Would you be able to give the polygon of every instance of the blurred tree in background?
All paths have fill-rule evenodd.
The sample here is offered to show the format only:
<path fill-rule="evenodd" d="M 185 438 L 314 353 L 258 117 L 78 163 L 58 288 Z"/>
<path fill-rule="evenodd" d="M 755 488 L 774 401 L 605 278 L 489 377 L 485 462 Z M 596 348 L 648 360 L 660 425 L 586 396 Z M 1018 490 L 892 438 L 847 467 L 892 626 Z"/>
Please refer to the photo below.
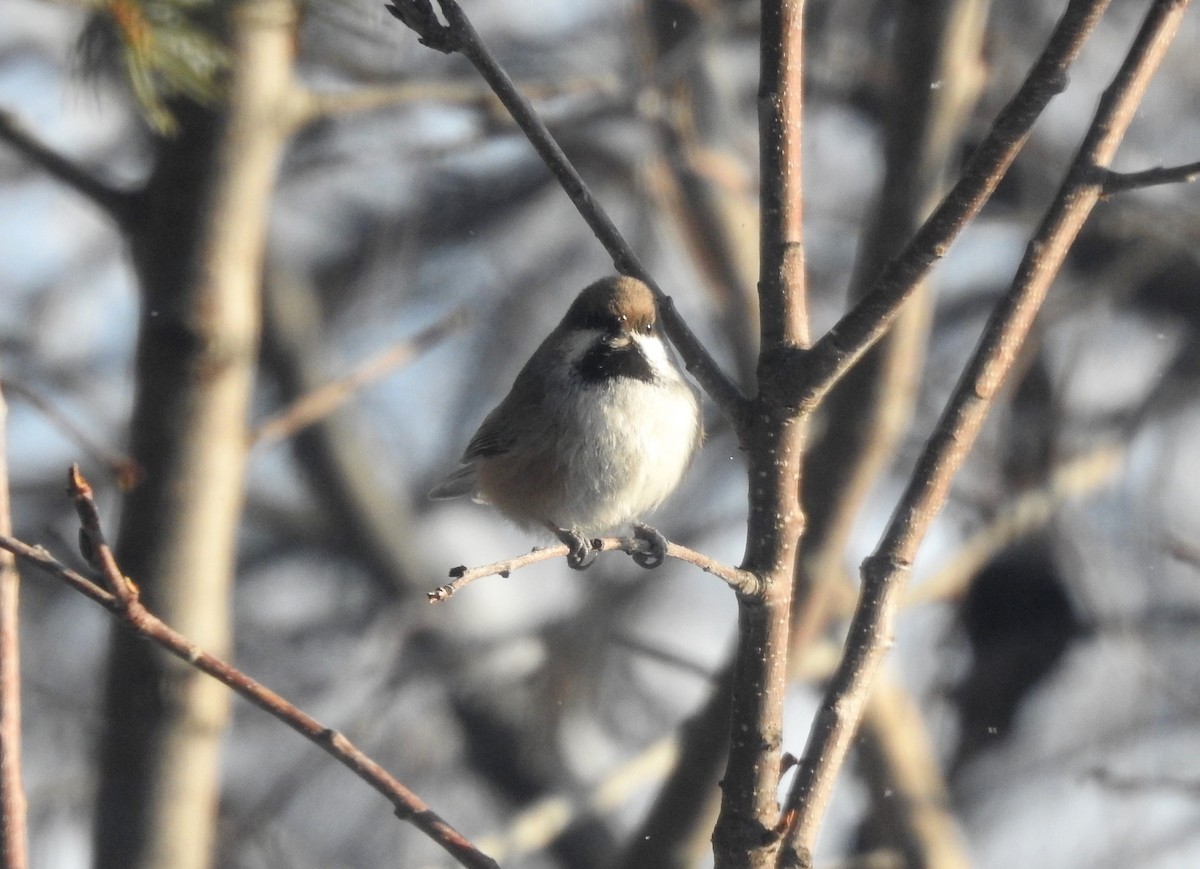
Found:
<path fill-rule="evenodd" d="M 0 0 L 0 373 L 10 406 L 8 444 L 15 535 L 64 553 L 77 523 L 60 485 L 65 465 L 79 459 L 95 485 L 123 567 L 163 619 L 351 737 L 506 867 L 658 869 L 710 865 L 736 607 L 722 583 L 676 562 L 651 575 L 612 555 L 583 575 L 554 562 L 478 583 L 435 609 L 423 599 L 453 565 L 489 563 L 531 545 L 485 508 L 423 499 L 578 289 L 613 267 L 557 185 L 468 63 L 426 50 L 376 2 L 113 0 L 88 6 Z M 1019 365 L 917 563 L 894 650 L 821 836 L 818 866 L 1187 866 L 1200 860 L 1199 512 L 1200 200 L 1194 186 L 1174 185 L 1116 195 L 1096 209 L 1058 280 Z M 132 638 L 71 592 L 31 575 L 21 587 L 25 754 L 32 864 L 39 867 L 436 867 L 449 860 L 339 766 L 215 684 Z M 743 0 L 600 2 L 473 0 L 470 16 L 705 345 L 749 389 L 756 362 L 758 5 Z M 1016 0 L 812 0 L 806 14 L 806 253 L 814 336 L 830 327 L 920 224 L 1038 54 L 1062 5 Z M 956 245 L 887 337 L 834 392 L 811 434 L 804 491 L 808 519 L 783 746 L 799 754 L 854 599 L 849 578 L 872 546 L 988 313 L 1010 276 L 1147 4 L 1115 2 L 992 202 Z M 655 519 L 671 539 L 737 564 L 746 525 L 745 466 L 727 422 L 710 410 L 708 442 L 680 493 Z M 1116 165 L 1130 171 L 1197 160 L 1200 24 L 1191 14 L 1144 102 Z M 392 368 L 342 392 L 339 408 L 303 428 L 284 409 L 393 350 Z"/>

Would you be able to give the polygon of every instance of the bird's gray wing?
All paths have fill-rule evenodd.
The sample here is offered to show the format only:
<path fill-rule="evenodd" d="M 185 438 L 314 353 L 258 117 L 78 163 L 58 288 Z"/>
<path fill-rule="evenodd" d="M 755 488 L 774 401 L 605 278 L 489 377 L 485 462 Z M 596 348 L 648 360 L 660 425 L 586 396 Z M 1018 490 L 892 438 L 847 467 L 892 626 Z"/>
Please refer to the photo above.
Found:
<path fill-rule="evenodd" d="M 552 353 L 547 339 L 518 374 L 508 395 L 487 416 L 468 444 L 462 458 L 463 463 L 469 463 L 476 459 L 499 455 L 509 452 L 519 444 L 529 447 L 541 439 L 541 430 L 546 429 L 549 419 L 545 405 L 548 384 L 543 373 L 549 361 L 546 357 Z"/>

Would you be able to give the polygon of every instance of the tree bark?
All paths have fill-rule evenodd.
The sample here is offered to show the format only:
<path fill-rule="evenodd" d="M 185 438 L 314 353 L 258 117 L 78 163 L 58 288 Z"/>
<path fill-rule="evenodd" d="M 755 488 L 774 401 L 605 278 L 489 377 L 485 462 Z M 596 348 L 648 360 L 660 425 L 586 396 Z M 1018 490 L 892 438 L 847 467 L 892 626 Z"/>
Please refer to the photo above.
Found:
<path fill-rule="evenodd" d="M 248 0 L 231 8 L 228 21 L 233 57 L 227 106 L 217 113 L 190 104 L 179 108 L 180 135 L 163 143 L 143 200 L 147 209 L 133 232 L 133 257 L 143 294 L 136 367 L 137 387 L 132 424 L 132 455 L 145 471 L 145 480 L 125 500 L 117 550 L 122 567 L 141 588 L 147 604 L 192 641 L 222 656 L 230 647 L 229 600 L 241 506 L 249 404 L 258 349 L 261 267 L 268 204 L 286 131 L 284 103 L 290 89 L 294 8 L 285 0 Z M 219 782 L 219 746 L 228 716 L 229 694 L 222 686 L 126 633 L 116 633 L 110 655 L 95 838 L 95 865 L 128 869 L 201 869 L 211 863 Z"/>

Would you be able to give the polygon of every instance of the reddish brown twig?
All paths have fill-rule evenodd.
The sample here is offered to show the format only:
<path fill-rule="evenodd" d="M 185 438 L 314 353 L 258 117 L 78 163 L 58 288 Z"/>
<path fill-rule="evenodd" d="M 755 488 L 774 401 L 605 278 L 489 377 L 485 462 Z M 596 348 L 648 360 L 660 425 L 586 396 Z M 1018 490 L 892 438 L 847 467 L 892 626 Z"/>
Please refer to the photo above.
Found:
<path fill-rule="evenodd" d="M 472 568 L 461 566 L 450 570 L 451 582 L 427 593 L 429 603 L 443 602 L 467 585 L 477 580 L 491 576 L 508 577 L 512 572 L 531 565 L 564 557 L 568 554 L 568 546 L 561 544 L 544 548 L 536 548 L 524 555 Z M 665 552 L 667 557 L 686 562 L 718 577 L 740 594 L 754 595 L 757 591 L 760 580 L 752 573 L 724 564 L 696 551 L 668 541 Z M 591 540 L 593 546 L 598 552 L 621 551 L 631 555 L 651 553 L 651 546 L 646 540 L 634 537 L 608 537 Z"/>
<path fill-rule="evenodd" d="M 298 398 L 282 411 L 258 427 L 251 436 L 252 445 L 272 443 L 286 439 L 332 413 L 352 398 L 357 391 L 412 361 L 416 357 L 433 347 L 467 323 L 467 311 L 460 307 L 411 337 L 363 361 L 348 374 Z"/>
<path fill-rule="evenodd" d="M 877 549 L 862 565 L 862 589 L 841 660 L 830 681 L 783 811 L 788 820 L 785 842 L 795 843 L 801 854 L 810 853 L 836 777 L 862 715 L 876 672 L 891 641 L 895 616 L 906 578 L 920 544 L 946 498 L 951 481 L 967 455 L 1066 254 L 1102 192 L 1094 169 L 1108 166 L 1188 4 L 1187 0 L 1156 0 L 1118 72 L 1103 98 L 1066 178 L 1029 246 L 1011 287 L 993 313 L 963 375 L 924 450 Z"/>
<path fill-rule="evenodd" d="M 322 748 L 392 803 L 398 816 L 418 828 L 454 857 L 459 864 L 470 869 L 498 869 L 498 865 L 438 815 L 414 793 L 337 731 L 324 725 L 239 670 L 208 653 L 158 619 L 138 599 L 135 588 L 122 574 L 104 543 L 89 485 L 73 466 L 71 476 L 71 493 L 83 522 L 83 530 L 97 567 L 103 574 L 107 589 L 59 563 L 44 548 L 31 546 L 8 535 L 0 535 L 0 548 L 59 578 L 118 617 L 124 625 L 217 680 Z"/>
<path fill-rule="evenodd" d="M 19 576 L 12 553 L 0 551 L 0 868 L 5 869 L 25 869 L 28 865 L 27 818 L 27 803 L 22 781 L 20 647 L 19 642 Z M 4 397 L 0 392 L 0 536 L 12 534 L 7 463 L 6 423 L 7 409 Z"/>
<path fill-rule="evenodd" d="M 83 476 L 77 464 L 71 464 L 68 474 L 68 493 L 72 499 L 80 521 L 79 544 L 81 552 L 88 564 L 97 570 L 108 586 L 108 590 L 126 608 L 135 601 L 138 595 L 137 587 L 120 571 L 112 551 L 103 534 L 91 486 Z"/>

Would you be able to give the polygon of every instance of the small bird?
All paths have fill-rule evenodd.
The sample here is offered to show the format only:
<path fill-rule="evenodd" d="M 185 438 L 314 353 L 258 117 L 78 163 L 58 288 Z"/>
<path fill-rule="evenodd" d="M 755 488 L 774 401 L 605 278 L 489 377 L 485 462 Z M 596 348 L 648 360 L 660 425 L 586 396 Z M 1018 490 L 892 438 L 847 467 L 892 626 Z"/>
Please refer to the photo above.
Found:
<path fill-rule="evenodd" d="M 521 369 L 508 395 L 489 413 L 463 453 L 462 466 L 430 491 L 433 500 L 469 495 L 478 502 L 491 504 L 506 517 L 527 530 L 548 530 L 569 547 L 568 563 L 575 569 L 586 569 L 596 557 L 589 538 L 639 520 L 669 496 L 679 484 L 704 436 L 698 399 L 675 364 L 658 328 L 654 294 L 644 282 L 627 276 L 611 276 L 589 285 L 578 295 L 563 318 Z M 650 543 L 651 552 L 634 558 L 645 568 L 660 565 L 665 553 L 665 538 L 651 527 L 634 524 L 636 534 Z"/>

